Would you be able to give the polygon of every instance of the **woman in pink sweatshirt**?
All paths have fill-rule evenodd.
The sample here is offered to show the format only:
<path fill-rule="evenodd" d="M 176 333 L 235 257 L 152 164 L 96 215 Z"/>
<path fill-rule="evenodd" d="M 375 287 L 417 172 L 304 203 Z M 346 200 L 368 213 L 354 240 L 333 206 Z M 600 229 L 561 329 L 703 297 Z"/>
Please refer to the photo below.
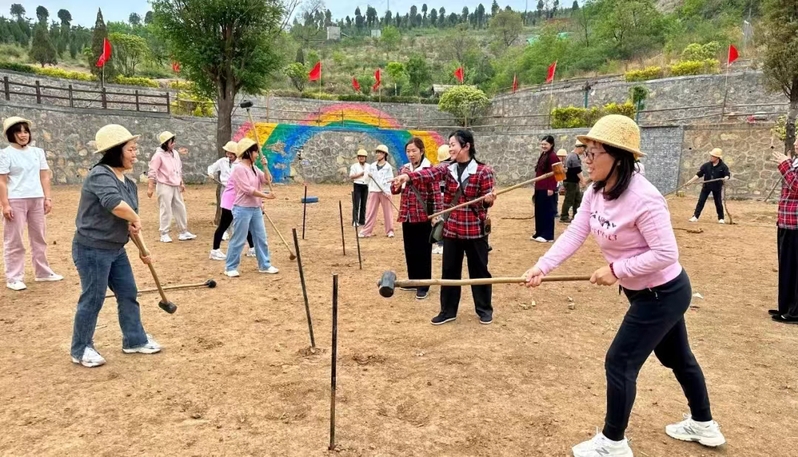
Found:
<path fill-rule="evenodd" d="M 593 184 L 585 193 L 581 207 L 572 223 L 549 250 L 525 275 L 529 287 L 539 287 L 542 279 L 576 252 L 591 233 L 609 264 L 595 271 L 591 283 L 610 286 L 618 283 L 631 304 L 606 355 L 605 366 L 607 381 L 607 409 L 603 431 L 590 440 L 574 446 L 574 457 L 632 457 L 632 452 L 624 435 L 635 398 L 637 377 L 643 364 L 653 351 L 664 366 L 672 369 L 687 398 L 691 412 L 683 421 L 666 427 L 666 433 L 673 438 L 713 447 L 725 444 L 725 439 L 711 415 L 708 394 L 703 373 L 689 346 L 684 316 L 693 296 L 690 281 L 678 260 L 678 249 L 665 199 L 651 183 L 635 171 L 635 160 L 644 155 L 640 150 L 640 131 L 634 121 L 622 115 L 608 115 L 599 120 L 587 135 L 577 138 L 587 145 L 586 165 Z"/>

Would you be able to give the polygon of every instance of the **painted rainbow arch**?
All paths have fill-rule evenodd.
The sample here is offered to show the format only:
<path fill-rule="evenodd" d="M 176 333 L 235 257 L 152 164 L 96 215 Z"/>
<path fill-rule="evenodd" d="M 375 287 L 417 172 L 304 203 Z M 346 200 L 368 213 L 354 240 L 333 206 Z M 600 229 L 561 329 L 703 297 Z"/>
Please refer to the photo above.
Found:
<path fill-rule="evenodd" d="M 437 163 L 437 148 L 443 143 L 443 139 L 438 132 L 402 129 L 398 121 L 383 111 L 366 105 L 354 103 L 341 103 L 328 106 L 319 112 L 302 120 L 297 124 L 255 123 L 262 153 L 266 156 L 270 170 L 276 182 L 287 182 L 290 176 L 290 168 L 299 151 L 303 148 L 306 142 L 319 133 L 327 132 L 360 133 L 368 135 L 374 139 L 373 148 L 382 143 L 386 145 L 398 166 L 404 165 L 408 160 L 403 147 L 413 136 L 419 137 L 425 144 L 426 156 L 433 164 Z M 252 123 L 245 123 L 233 136 L 234 142 L 246 137 L 255 139 Z M 353 157 L 357 151 L 351 151 Z"/>

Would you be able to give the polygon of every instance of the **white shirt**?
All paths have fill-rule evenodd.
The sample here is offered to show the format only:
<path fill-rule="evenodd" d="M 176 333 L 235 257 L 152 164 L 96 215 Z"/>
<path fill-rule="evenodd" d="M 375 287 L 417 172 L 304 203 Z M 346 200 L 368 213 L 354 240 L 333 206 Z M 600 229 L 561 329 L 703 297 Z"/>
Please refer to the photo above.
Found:
<path fill-rule="evenodd" d="M 40 170 L 50 170 L 43 149 L 29 146 L 22 150 L 9 146 L 0 151 L 0 175 L 8 175 L 8 199 L 39 198 L 44 198 L 44 191 L 41 183 Z"/>
<path fill-rule="evenodd" d="M 350 168 L 349 177 L 351 178 L 366 171 L 368 164 L 364 163 L 362 166 L 359 162 L 354 164 Z M 368 184 L 368 179 L 365 175 L 352 181 L 356 184 L 361 184 L 365 185 Z"/>
<path fill-rule="evenodd" d="M 219 172 L 220 174 L 219 178 L 222 185 L 226 186 L 230 176 L 232 169 L 232 165 L 227 157 L 223 157 L 218 160 L 208 167 L 208 175 L 214 176 L 216 172 Z"/>
<path fill-rule="evenodd" d="M 368 164 L 366 170 L 369 176 L 369 192 L 383 192 L 390 196 L 390 182 L 394 177 L 392 165 L 386 161 L 383 167 L 378 171 L 376 163 Z M 376 180 L 380 187 L 374 182 Z"/>

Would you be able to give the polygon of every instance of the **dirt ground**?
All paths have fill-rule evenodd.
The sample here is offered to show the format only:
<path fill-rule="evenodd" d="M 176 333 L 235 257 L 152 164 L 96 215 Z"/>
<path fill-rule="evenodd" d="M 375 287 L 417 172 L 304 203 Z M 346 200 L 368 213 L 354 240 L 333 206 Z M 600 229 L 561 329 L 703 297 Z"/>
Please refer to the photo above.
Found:
<path fill-rule="evenodd" d="M 359 271 L 354 228 L 346 224 L 346 257 L 342 254 L 337 200 L 342 199 L 346 223 L 350 220 L 349 186 L 311 186 L 309 192 L 321 201 L 308 206 L 305 240 L 301 244 L 318 354 L 308 354 L 309 340 L 297 268 L 272 227 L 266 225 L 274 265 L 281 269 L 279 276 L 258 275 L 254 259 L 244 258 L 239 279 L 224 278 L 222 262 L 207 260 L 213 233 L 214 187 L 190 186 L 186 193 L 190 228 L 199 238 L 191 242 L 157 243 L 157 205 L 140 190 L 146 241 L 155 255 L 157 272 L 169 285 L 217 280 L 218 288 L 167 292 L 180 309 L 172 316 L 159 310 L 157 294 L 141 295 L 144 326 L 166 349 L 153 356 L 123 354 L 114 303 L 110 299 L 101 313 L 94 342 L 109 363 L 93 370 L 73 365 L 68 358 L 73 316 L 80 288 L 70 251 L 79 188 L 57 187 L 54 210 L 49 219 L 49 258 L 55 271 L 67 277 L 62 283 L 34 283 L 28 259 L 28 291 L 0 293 L 0 455 L 99 456 L 144 455 L 317 456 L 328 455 L 332 273 L 340 274 L 337 418 L 337 454 L 349 456 L 566 456 L 571 446 L 591 436 L 602 423 L 605 409 L 604 355 L 628 305 L 616 289 L 581 283 L 548 284 L 533 292 L 514 285 L 494 286 L 494 325 L 479 326 L 469 291 L 464 290 L 458 321 L 437 328 L 428 323 L 440 307 L 438 289 L 425 301 L 415 301 L 411 293 L 398 291 L 392 299 L 380 298 L 375 284 L 383 271 L 392 269 L 405 276 L 400 227 L 394 240 L 386 238 L 378 221 L 377 237 L 361 240 L 363 269 Z M 777 297 L 775 204 L 729 201 L 737 225 L 718 226 L 709 204 L 700 224 L 688 224 L 695 198 L 670 199 L 675 228 L 703 228 L 703 234 L 677 230 L 682 262 L 692 279 L 694 292 L 700 293 L 687 317 L 692 346 L 707 378 L 714 414 L 729 442 L 720 451 L 670 440 L 663 428 L 689 410 L 675 378 L 653 358 L 644 366 L 638 384 L 638 395 L 627 434 L 637 456 L 791 456 L 798 447 L 798 327 L 773 323 L 767 314 Z M 528 240 L 533 222 L 529 191 L 521 190 L 500 197 L 495 206 L 490 269 L 494 276 L 520 276 L 548 247 Z M 302 232 L 301 186 L 280 186 L 268 212 L 290 244 L 292 226 Z M 589 274 L 604 264 L 592 239 L 557 274 Z M 155 286 L 149 272 L 138 260 L 133 261 L 139 289 Z M 434 271 L 440 272 L 440 256 L 434 256 Z"/>

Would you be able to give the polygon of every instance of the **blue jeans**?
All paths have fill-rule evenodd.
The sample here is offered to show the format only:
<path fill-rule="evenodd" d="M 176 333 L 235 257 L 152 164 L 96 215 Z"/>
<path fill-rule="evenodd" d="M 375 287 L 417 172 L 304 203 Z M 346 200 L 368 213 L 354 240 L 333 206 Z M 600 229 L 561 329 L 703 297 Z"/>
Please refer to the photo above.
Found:
<path fill-rule="evenodd" d="M 127 349 L 141 346 L 147 343 L 147 337 L 140 320 L 140 308 L 137 299 L 137 289 L 131 266 L 124 247 L 118 250 L 100 249 L 86 246 L 73 242 L 72 249 L 72 257 L 80 278 L 82 290 L 78 303 L 74 321 L 71 354 L 76 360 L 81 358 L 86 347 L 93 347 L 93 337 L 99 313 L 105 300 L 106 291 L 109 287 L 116 296 L 118 307 L 118 317 L 123 336 L 123 348 Z"/>
<path fill-rule="evenodd" d="M 233 218 L 233 234 L 228 244 L 228 251 L 226 261 L 226 271 L 236 270 L 240 264 L 241 256 L 248 233 L 251 233 L 257 260 L 259 270 L 266 270 L 271 266 L 266 233 L 263 219 L 263 215 L 260 207 L 246 207 L 234 206 L 232 210 Z"/>

